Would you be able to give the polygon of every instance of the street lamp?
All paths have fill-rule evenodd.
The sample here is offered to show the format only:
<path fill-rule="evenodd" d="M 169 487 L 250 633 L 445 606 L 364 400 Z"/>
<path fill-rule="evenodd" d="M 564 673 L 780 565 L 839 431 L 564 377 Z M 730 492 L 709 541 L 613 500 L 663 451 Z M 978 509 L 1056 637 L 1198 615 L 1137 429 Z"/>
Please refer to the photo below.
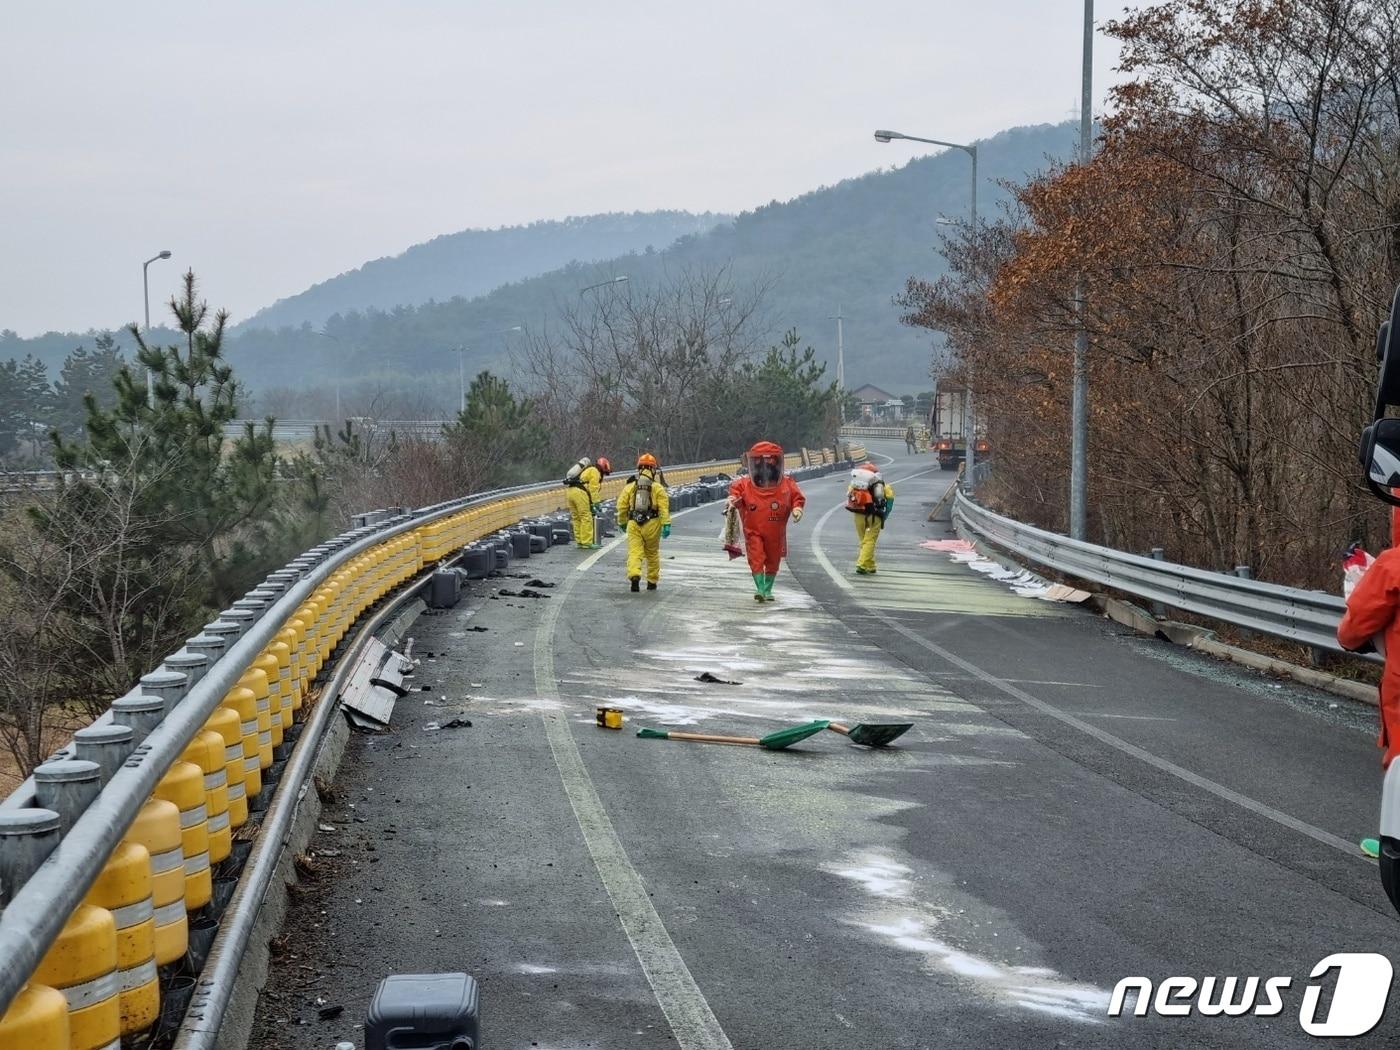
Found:
<path fill-rule="evenodd" d="M 338 429 L 339 423 L 344 421 L 341 412 L 341 374 L 338 366 L 335 371 L 336 417 L 335 423 Z M 339 345 L 343 345 L 338 338 L 323 331 L 312 333 L 321 337 L 335 342 Z"/>
<path fill-rule="evenodd" d="M 884 130 L 877 130 L 874 134 L 876 141 L 887 144 L 893 140 L 903 140 L 923 143 L 961 150 L 968 154 L 971 160 L 971 222 L 975 226 L 977 222 L 977 165 L 978 149 L 976 145 L 967 145 L 909 135 L 894 131 Z"/>
<path fill-rule="evenodd" d="M 609 280 L 581 288 L 579 294 L 581 295 L 586 292 L 604 287 L 626 283 L 630 278 L 626 275 L 620 275 Z"/>
<path fill-rule="evenodd" d="M 466 405 L 466 395 L 464 365 L 464 354 L 470 348 L 462 344 L 453 349 L 459 355 L 459 381 L 460 403 L 459 413 L 465 413 Z M 523 331 L 523 326 L 516 325 L 505 329 L 490 333 L 490 335 L 504 336 L 509 333 Z"/>
<path fill-rule="evenodd" d="M 145 307 L 144 311 L 145 323 L 145 334 L 149 337 L 150 322 L 149 301 L 148 267 L 154 261 L 169 259 L 172 253 L 168 250 L 163 250 L 143 263 L 143 290 Z M 148 367 L 146 371 L 147 381 L 148 406 L 154 407 L 154 379 L 152 370 Z"/>
<path fill-rule="evenodd" d="M 970 222 L 974 233 L 977 225 L 977 161 L 978 153 L 976 144 L 967 145 L 908 135 L 899 132 L 881 129 L 874 132 L 875 141 L 887 144 L 896 139 L 923 143 L 962 150 L 970 156 L 971 164 Z M 966 439 L 965 470 L 966 485 L 971 488 L 974 480 L 975 456 L 975 419 L 972 388 L 970 382 L 967 387 L 965 406 L 965 424 L 967 431 Z"/>

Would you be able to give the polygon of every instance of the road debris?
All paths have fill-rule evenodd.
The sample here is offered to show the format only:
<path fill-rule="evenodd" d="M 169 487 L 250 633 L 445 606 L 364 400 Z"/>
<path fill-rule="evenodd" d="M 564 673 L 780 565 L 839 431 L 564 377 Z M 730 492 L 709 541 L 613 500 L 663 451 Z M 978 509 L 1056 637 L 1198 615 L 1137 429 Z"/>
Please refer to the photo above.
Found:
<path fill-rule="evenodd" d="M 710 672 L 706 671 L 696 676 L 694 680 L 701 682 L 714 684 L 737 685 L 743 685 L 741 681 L 722 679 Z"/>

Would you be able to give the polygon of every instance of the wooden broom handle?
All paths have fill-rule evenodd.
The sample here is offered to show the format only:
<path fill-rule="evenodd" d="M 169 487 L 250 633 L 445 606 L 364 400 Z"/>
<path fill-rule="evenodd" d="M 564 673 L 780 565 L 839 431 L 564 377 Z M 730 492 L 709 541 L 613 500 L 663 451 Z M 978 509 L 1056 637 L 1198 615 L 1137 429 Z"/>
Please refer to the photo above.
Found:
<path fill-rule="evenodd" d="M 758 738 L 738 736 L 704 734 L 687 732 L 667 731 L 667 739 L 740 745 L 757 745 L 759 742 Z"/>

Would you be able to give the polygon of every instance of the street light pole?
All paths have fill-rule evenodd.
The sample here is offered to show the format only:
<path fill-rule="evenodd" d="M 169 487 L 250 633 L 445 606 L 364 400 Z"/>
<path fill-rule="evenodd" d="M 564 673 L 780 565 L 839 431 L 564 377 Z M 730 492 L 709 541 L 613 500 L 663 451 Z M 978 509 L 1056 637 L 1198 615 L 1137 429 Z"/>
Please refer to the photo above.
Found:
<path fill-rule="evenodd" d="M 838 314 L 830 318 L 837 322 L 837 336 L 838 340 L 837 355 L 836 380 L 840 399 L 839 403 L 840 423 L 845 424 L 844 409 L 845 405 L 844 358 L 843 327 L 844 316 L 840 304 L 838 304 Z"/>
<path fill-rule="evenodd" d="M 1072 375 L 1069 535 L 1074 539 L 1086 539 L 1087 505 L 1087 445 L 1088 417 L 1087 362 L 1088 344 L 1085 283 L 1082 276 L 1077 280 L 1075 300 L 1075 316 L 1076 328 Z M 1093 0 L 1085 0 L 1082 57 L 1082 88 L 1080 122 L 1080 162 L 1087 165 L 1091 158 L 1092 138 L 1092 88 Z"/>
<path fill-rule="evenodd" d="M 143 263 L 144 331 L 149 338 L 150 323 L 148 268 L 153 261 L 169 259 L 172 253 L 168 250 L 163 250 Z M 149 407 L 154 407 L 154 378 L 152 370 L 148 367 L 146 371 L 147 385 L 147 399 Z"/>
<path fill-rule="evenodd" d="M 977 171 L 977 146 L 973 144 L 967 145 L 920 137 L 887 130 L 877 130 L 874 134 L 875 140 L 884 144 L 896 139 L 924 143 L 962 150 L 969 155 L 971 162 L 970 212 L 971 233 L 975 236 L 978 218 L 977 201 L 978 178 Z M 973 485 L 974 471 L 976 465 L 975 446 L 975 417 L 972 388 L 970 381 L 966 387 L 964 406 L 964 423 L 966 431 L 965 486 L 970 489 Z"/>
<path fill-rule="evenodd" d="M 342 416 L 341 401 L 341 374 L 339 366 L 335 370 L 335 392 L 336 404 L 335 413 L 336 417 L 335 422 L 337 429 L 344 420 Z M 322 331 L 313 333 L 343 346 L 338 338 Z"/>

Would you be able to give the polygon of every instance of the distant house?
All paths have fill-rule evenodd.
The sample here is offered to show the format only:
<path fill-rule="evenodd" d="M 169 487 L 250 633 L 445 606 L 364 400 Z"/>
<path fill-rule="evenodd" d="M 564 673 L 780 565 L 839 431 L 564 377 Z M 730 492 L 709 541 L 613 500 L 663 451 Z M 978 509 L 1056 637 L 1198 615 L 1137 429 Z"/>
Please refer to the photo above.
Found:
<path fill-rule="evenodd" d="M 901 399 L 878 387 L 868 384 L 851 391 L 857 406 L 857 418 L 863 422 L 886 422 L 902 419 L 905 413 L 905 405 Z"/>

